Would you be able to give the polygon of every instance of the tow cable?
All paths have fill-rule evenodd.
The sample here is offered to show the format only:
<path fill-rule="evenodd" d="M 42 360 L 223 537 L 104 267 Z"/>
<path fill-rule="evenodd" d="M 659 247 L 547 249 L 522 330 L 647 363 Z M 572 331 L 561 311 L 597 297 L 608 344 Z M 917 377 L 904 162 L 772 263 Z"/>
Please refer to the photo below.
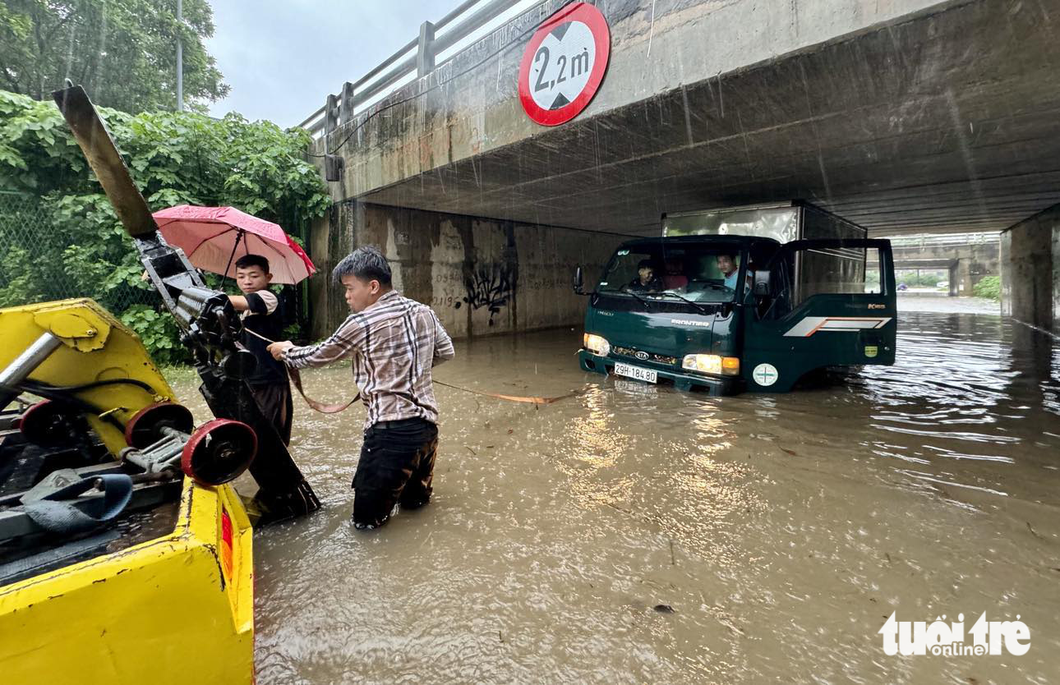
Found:
<path fill-rule="evenodd" d="M 468 393 L 506 401 L 539 405 L 548 405 L 564 399 L 575 397 L 584 394 L 585 390 L 574 391 L 565 395 L 550 397 L 510 395 L 480 391 L 455 385 L 434 379 L 432 383 L 445 387 Z M 309 398 L 303 390 L 301 378 L 298 370 L 286 367 L 293 384 L 301 396 L 309 406 L 318 412 L 328 414 L 341 412 L 355 403 L 361 396 L 359 391 L 353 399 L 346 403 L 326 404 Z M 248 329 L 243 329 L 252 335 L 270 344 L 277 342 Z"/>

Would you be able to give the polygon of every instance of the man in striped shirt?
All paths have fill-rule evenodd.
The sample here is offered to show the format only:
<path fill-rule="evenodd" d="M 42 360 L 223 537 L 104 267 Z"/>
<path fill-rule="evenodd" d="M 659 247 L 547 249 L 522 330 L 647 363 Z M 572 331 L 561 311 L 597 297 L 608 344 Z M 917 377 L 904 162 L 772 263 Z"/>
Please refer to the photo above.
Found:
<path fill-rule="evenodd" d="M 352 358 L 354 381 L 367 410 L 364 441 L 353 481 L 355 496 L 352 521 L 357 529 L 371 529 L 386 523 L 395 504 L 410 509 L 421 507 L 430 500 L 438 434 L 438 413 L 430 369 L 454 356 L 452 341 L 430 307 L 408 299 L 393 290 L 390 266 L 383 254 L 375 247 L 361 247 L 342 260 L 333 270 L 333 278 L 345 287 L 345 299 L 353 312 L 329 339 L 315 345 L 296 348 L 290 341 L 274 343 L 267 348 L 274 357 L 293 369 L 323 366 L 345 358 Z"/>

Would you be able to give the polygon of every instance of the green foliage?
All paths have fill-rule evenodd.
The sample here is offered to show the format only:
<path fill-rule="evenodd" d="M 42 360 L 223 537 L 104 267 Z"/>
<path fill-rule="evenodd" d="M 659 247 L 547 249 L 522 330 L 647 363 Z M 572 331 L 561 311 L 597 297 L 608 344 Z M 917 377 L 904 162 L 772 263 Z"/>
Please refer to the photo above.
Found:
<path fill-rule="evenodd" d="M 157 364 L 173 364 L 187 361 L 187 353 L 179 341 L 179 330 L 172 316 L 167 313 L 159 312 L 156 308 L 146 305 L 132 305 L 120 317 L 121 322 L 134 331 Z"/>
<path fill-rule="evenodd" d="M 97 103 L 130 112 L 176 109 L 176 45 L 178 33 L 183 44 L 184 90 L 187 106 L 204 110 L 204 103 L 222 98 L 229 90 L 203 42 L 213 34 L 212 10 L 207 0 L 183 0 L 183 25 L 176 20 L 176 0 L 6 0 L 0 7 L 0 87 L 41 100 L 60 87 L 66 77 L 85 87 Z"/>
<path fill-rule="evenodd" d="M 976 297 L 986 298 L 997 301 L 1001 300 L 1001 282 L 1000 277 L 996 275 L 983 277 L 974 287 L 974 293 Z"/>
<path fill-rule="evenodd" d="M 0 90 L 0 188 L 20 191 L 20 195 L 0 194 L 0 306 L 78 296 L 94 297 L 144 336 L 145 346 L 164 363 L 177 360 L 183 351 L 163 344 L 176 339 L 170 315 L 153 318 L 129 304 L 158 306 L 159 301 L 150 286 L 139 278 L 142 270 L 132 244 L 54 105 Z M 101 108 L 101 113 L 147 203 L 155 210 L 184 203 L 208 206 L 233 206 L 279 224 L 297 239 L 306 238 L 311 221 L 324 213 L 331 202 L 318 172 L 303 158 L 310 139 L 303 129 L 285 131 L 270 122 L 249 122 L 234 113 L 219 121 L 196 113 L 157 112 L 134 115 Z"/>

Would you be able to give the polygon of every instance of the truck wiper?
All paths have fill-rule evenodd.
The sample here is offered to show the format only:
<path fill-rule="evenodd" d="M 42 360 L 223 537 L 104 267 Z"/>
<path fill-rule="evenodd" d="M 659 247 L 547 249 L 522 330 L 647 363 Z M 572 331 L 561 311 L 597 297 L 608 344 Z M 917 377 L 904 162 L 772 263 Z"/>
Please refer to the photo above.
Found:
<path fill-rule="evenodd" d="M 631 295 L 639 301 L 646 305 L 646 306 L 650 304 L 650 301 L 636 294 L 633 290 L 629 289 L 629 285 L 627 284 L 619 287 L 619 292 L 627 293 Z"/>
<path fill-rule="evenodd" d="M 660 291 L 658 295 L 668 295 L 679 299 L 691 305 L 700 313 L 705 315 L 710 314 L 710 311 L 702 305 L 673 291 Z"/>

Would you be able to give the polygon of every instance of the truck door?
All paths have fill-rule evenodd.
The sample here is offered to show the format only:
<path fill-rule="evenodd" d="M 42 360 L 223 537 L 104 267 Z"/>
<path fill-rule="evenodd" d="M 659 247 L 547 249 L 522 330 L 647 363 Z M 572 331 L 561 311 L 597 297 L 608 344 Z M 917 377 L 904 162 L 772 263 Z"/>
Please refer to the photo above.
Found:
<path fill-rule="evenodd" d="M 877 239 L 798 240 L 782 245 L 767 263 L 757 265 L 754 284 L 745 301 L 745 328 L 743 357 L 741 365 L 747 388 L 752 391 L 785 392 L 809 372 L 827 367 L 872 364 L 890 365 L 894 363 L 897 323 L 896 294 L 890 241 Z"/>

